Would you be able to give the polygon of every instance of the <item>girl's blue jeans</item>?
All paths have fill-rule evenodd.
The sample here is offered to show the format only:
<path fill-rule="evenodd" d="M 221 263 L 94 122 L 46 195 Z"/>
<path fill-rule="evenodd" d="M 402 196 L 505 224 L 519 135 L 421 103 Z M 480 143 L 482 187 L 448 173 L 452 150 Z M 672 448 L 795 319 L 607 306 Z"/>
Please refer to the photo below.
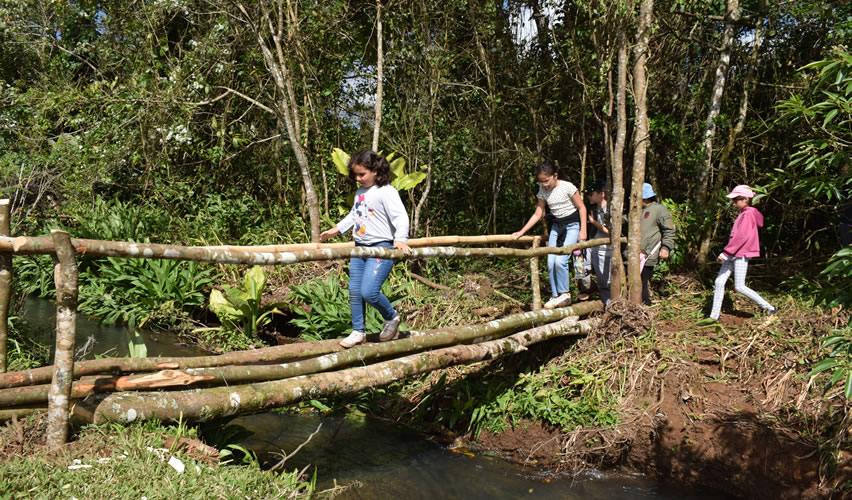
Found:
<path fill-rule="evenodd" d="M 350 258 L 350 275 L 349 290 L 350 306 L 352 317 L 352 330 L 366 331 L 365 319 L 366 315 L 366 304 L 370 304 L 377 309 L 385 320 L 393 319 L 397 314 L 387 297 L 381 293 L 381 287 L 391 271 L 394 261 L 389 259 L 365 258 Z M 356 244 L 356 246 L 383 247 L 392 248 L 392 243 L 386 241 L 368 245 Z"/>
<path fill-rule="evenodd" d="M 548 272 L 551 289 L 551 293 L 554 297 L 570 291 L 570 269 L 571 255 L 558 255 L 548 254 L 547 258 Z M 566 225 L 565 239 L 562 246 L 567 246 L 578 242 L 580 226 L 579 222 Z M 550 231 L 548 242 L 548 246 L 556 247 L 557 233 L 556 229 L 552 227 Z"/>

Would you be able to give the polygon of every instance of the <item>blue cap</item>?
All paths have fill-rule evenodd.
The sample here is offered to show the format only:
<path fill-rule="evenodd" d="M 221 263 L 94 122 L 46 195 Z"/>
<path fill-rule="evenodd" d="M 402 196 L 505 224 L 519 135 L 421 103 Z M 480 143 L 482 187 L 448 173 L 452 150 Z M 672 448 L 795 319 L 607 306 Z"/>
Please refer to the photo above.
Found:
<path fill-rule="evenodd" d="M 644 183 L 643 185 L 642 198 L 644 199 L 648 199 L 656 196 L 656 194 L 653 189 L 652 186 L 648 183 Z"/>

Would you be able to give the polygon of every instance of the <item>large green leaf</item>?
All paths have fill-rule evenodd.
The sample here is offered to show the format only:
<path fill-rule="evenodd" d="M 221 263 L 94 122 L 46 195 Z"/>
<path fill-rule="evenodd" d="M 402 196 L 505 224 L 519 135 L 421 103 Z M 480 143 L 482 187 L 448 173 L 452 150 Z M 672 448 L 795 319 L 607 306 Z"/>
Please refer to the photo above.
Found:
<path fill-rule="evenodd" d="M 249 300 L 253 300 L 259 303 L 260 302 L 267 278 L 264 270 L 259 266 L 253 266 L 246 274 L 244 281 L 244 286 Z"/>
<path fill-rule="evenodd" d="M 404 172 L 406 162 L 404 158 L 400 157 L 390 162 L 390 169 L 394 177 L 399 178 L 405 176 L 405 170 Z"/>
<path fill-rule="evenodd" d="M 350 155 L 344 151 L 338 148 L 334 148 L 331 156 L 334 163 L 338 171 L 341 175 L 348 176 L 349 172 L 348 164 L 350 159 Z"/>

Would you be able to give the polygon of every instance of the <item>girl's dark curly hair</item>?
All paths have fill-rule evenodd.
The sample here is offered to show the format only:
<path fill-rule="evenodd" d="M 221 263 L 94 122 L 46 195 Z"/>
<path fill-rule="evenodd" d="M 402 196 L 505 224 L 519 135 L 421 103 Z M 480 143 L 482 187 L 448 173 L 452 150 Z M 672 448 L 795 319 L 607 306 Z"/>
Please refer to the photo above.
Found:
<path fill-rule="evenodd" d="M 549 176 L 556 175 L 557 179 L 565 180 L 564 174 L 558 166 L 550 162 L 542 162 L 535 167 L 534 172 L 536 176 L 541 173 Z"/>
<path fill-rule="evenodd" d="M 348 164 L 349 172 L 349 180 L 352 184 L 356 184 L 355 175 L 353 169 L 354 165 L 359 165 L 366 169 L 376 173 L 375 184 L 380 187 L 386 185 L 390 182 L 391 174 L 389 163 L 384 157 L 370 150 L 362 150 L 355 153 L 351 156 Z"/>

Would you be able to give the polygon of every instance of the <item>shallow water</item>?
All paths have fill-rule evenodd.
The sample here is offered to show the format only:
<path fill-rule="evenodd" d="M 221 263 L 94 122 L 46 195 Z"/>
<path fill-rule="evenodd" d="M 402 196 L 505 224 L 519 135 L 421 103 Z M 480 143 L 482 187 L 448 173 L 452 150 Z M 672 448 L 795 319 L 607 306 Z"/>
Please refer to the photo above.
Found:
<path fill-rule="evenodd" d="M 126 326 L 108 326 L 99 324 L 97 320 L 78 314 L 77 321 L 76 344 L 78 348 L 86 343 L 90 337 L 94 338 L 91 349 L 84 359 L 93 359 L 97 354 L 112 357 L 120 357 L 127 356 L 129 352 L 128 343 L 131 334 Z M 54 354 L 55 338 L 55 326 L 56 306 L 54 302 L 29 296 L 24 302 L 23 315 L 29 322 L 33 332 L 34 340 L 50 347 L 51 360 Z M 174 336 L 167 333 L 157 333 L 144 330 L 138 330 L 145 342 L 149 357 L 166 356 L 185 356 L 204 355 L 206 351 L 192 346 L 177 344 Z"/>
<path fill-rule="evenodd" d="M 518 466 L 498 457 L 461 451 L 456 453 L 407 428 L 374 419 L 350 417 L 344 419 L 269 412 L 239 417 L 230 422 L 252 431 L 255 435 L 242 444 L 262 457 L 270 457 L 275 453 L 290 453 L 307 440 L 321 422 L 323 426 L 305 447 L 285 464 L 284 470 L 316 466 L 319 490 L 358 482 L 359 486 L 348 489 L 335 498 L 350 499 L 404 498 L 408 500 L 425 499 L 509 499 L 526 498 L 572 500 L 578 499 L 605 500 L 639 499 L 676 500 L 705 500 L 730 498 L 721 494 L 671 485 L 644 476 L 587 471 L 580 474 L 552 474 Z M 77 324 L 78 347 L 90 337 L 94 338 L 93 348 L 86 357 L 90 359 L 96 355 L 127 356 L 128 328 L 105 325 L 78 315 Z M 43 299 L 27 298 L 24 315 L 30 323 L 37 341 L 52 346 L 55 341 L 55 303 Z M 201 349 L 175 343 L 175 336 L 141 331 L 149 356 L 190 356 L 204 354 Z"/>
<path fill-rule="evenodd" d="M 337 498 L 356 499 L 396 498 L 417 499 L 513 499 L 526 497 L 540 499 L 683 499 L 704 500 L 729 498 L 719 493 L 708 493 L 671 485 L 639 475 L 615 474 L 590 471 L 577 475 L 568 473 L 552 474 L 518 466 L 497 457 L 467 452 L 454 452 L 403 427 L 368 418 L 324 419 L 314 416 L 265 413 L 237 418 L 230 423 L 244 427 L 256 433 L 242 444 L 265 458 L 275 453 L 290 453 L 306 440 L 322 421 L 323 426 L 307 445 L 283 466 L 287 470 L 301 469 L 308 465 L 317 468 L 318 488 L 323 489 L 358 481 L 360 486 L 349 489 Z"/>

